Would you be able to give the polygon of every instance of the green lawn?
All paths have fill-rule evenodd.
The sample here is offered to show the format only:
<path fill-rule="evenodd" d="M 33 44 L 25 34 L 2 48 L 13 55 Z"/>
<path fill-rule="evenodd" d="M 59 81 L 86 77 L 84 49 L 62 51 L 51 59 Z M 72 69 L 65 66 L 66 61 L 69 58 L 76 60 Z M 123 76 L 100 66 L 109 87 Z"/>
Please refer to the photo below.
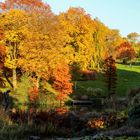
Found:
<path fill-rule="evenodd" d="M 131 67 L 126 65 L 118 64 L 117 66 L 118 70 L 117 71 L 118 77 L 117 92 L 118 95 L 123 96 L 126 94 L 126 91 L 134 87 L 140 86 L 140 66 L 133 66 Z"/>
<path fill-rule="evenodd" d="M 131 67 L 127 65 L 117 64 L 117 72 L 118 78 L 116 91 L 118 96 L 125 96 L 127 91 L 132 88 L 139 86 L 140 86 L 140 65 L 135 66 L 131 66 Z M 90 87 L 95 88 L 99 88 L 103 89 L 105 95 L 107 95 L 107 90 L 105 86 L 104 79 L 103 81 L 103 76 L 100 74 L 98 74 L 97 77 L 97 79 L 93 81 L 77 81 L 77 90 L 76 92 L 80 94 L 86 94 L 87 88 Z"/>

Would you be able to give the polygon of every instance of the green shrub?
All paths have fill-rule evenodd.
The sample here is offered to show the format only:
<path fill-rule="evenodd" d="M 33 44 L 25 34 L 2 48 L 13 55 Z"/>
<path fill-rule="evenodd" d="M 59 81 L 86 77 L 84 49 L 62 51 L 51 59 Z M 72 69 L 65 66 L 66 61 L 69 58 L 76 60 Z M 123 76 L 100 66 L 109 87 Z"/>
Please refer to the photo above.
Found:
<path fill-rule="evenodd" d="M 87 90 L 87 95 L 91 97 L 91 96 L 94 97 L 98 97 L 102 95 L 103 95 L 103 90 L 100 88 L 96 88 L 88 87 Z"/>
<path fill-rule="evenodd" d="M 45 105 L 46 106 L 54 104 L 57 104 L 58 102 L 58 100 L 56 100 L 56 95 L 59 93 L 53 89 L 51 85 L 52 84 L 47 83 L 49 82 L 43 81 L 40 83 L 40 87 L 39 100 L 39 104 L 40 106 L 44 106 Z"/>
<path fill-rule="evenodd" d="M 133 88 L 127 91 L 127 95 L 129 99 L 131 99 L 136 96 L 136 95 L 140 93 L 140 87 L 137 87 Z"/>
<path fill-rule="evenodd" d="M 135 106 L 134 107 L 130 109 L 129 114 L 129 121 L 130 125 L 137 127 L 140 127 L 140 103 L 139 105 Z"/>
<path fill-rule="evenodd" d="M 140 104 L 140 93 L 139 93 L 135 95 L 132 99 L 130 103 L 130 107 L 132 107 L 136 106 Z"/>
<path fill-rule="evenodd" d="M 29 90 L 32 86 L 32 83 L 29 76 L 27 74 L 23 75 L 20 79 L 20 83 L 19 81 L 16 91 L 13 93 L 11 95 L 13 99 L 14 104 L 19 105 L 28 104 L 29 102 Z"/>
<path fill-rule="evenodd" d="M 129 111 L 129 116 L 131 117 L 132 116 L 140 113 L 140 103 L 139 105 L 132 107 Z"/>
<path fill-rule="evenodd" d="M 137 127 L 140 127 L 140 93 L 138 94 L 134 97 L 133 97 L 131 102 L 130 105 L 129 114 L 128 112 L 129 117 L 129 121 L 130 125 Z"/>

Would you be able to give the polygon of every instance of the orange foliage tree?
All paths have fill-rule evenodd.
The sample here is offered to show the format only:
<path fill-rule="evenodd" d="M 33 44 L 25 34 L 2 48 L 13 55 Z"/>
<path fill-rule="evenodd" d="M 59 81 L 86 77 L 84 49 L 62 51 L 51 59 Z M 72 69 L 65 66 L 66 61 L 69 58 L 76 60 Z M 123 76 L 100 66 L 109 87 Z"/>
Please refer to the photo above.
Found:
<path fill-rule="evenodd" d="M 0 46 L 0 69 L 1 71 L 4 67 L 4 60 L 6 52 L 6 50 L 5 46 L 1 45 Z M 0 39 L 1 41 L 4 37 L 2 29 L 0 29 Z M 2 75 L 0 75 L 0 82 L 1 80 L 0 85 L 3 85 L 4 81 L 3 80 Z M 0 74 L 1 74 L 1 73 L 0 72 Z"/>
<path fill-rule="evenodd" d="M 1 43 L 0 46 L 0 70 L 4 65 L 4 57 L 6 53 L 6 50 L 5 45 L 4 47 Z M 1 41 L 4 37 L 3 31 L 0 27 L 0 39 Z"/>
<path fill-rule="evenodd" d="M 130 43 L 128 42 L 124 42 L 123 44 L 122 42 L 117 50 L 117 58 L 121 59 L 123 62 L 124 63 L 128 62 L 127 61 L 132 59 L 136 57 L 136 54 L 133 48 L 132 48 Z"/>
<path fill-rule="evenodd" d="M 105 82 L 107 86 L 108 92 L 108 96 L 110 97 L 115 94 L 117 79 L 117 70 L 115 65 L 115 61 L 111 55 L 110 57 L 106 58 L 104 64 L 104 70 Z"/>
<path fill-rule="evenodd" d="M 42 0 L 5 0 L 5 2 L 0 2 L 0 9 L 2 9 L 2 11 L 5 11 L 13 9 L 17 9 L 24 10 L 30 13 L 34 12 L 38 13 L 47 14 L 45 13 L 49 14 L 48 13 L 52 14 L 50 10 L 50 6 L 47 4 L 45 4 Z"/>
<path fill-rule="evenodd" d="M 54 69 L 52 80 L 53 78 L 53 86 L 55 90 L 59 92 L 58 96 L 57 94 L 57 99 L 61 101 L 65 100 L 68 96 L 68 95 L 72 93 L 72 88 L 73 84 L 69 81 L 71 81 L 71 77 L 69 67 L 67 64 L 59 64 L 55 70 Z"/>
<path fill-rule="evenodd" d="M 0 69 L 3 68 L 4 64 L 4 58 L 6 51 L 5 53 L 6 50 L 4 46 L 0 45 Z"/>
<path fill-rule="evenodd" d="M 0 86 L 3 86 L 4 84 L 4 79 L 3 81 L 1 70 L 3 70 L 4 66 L 4 61 L 5 51 L 5 47 L 0 45 Z"/>
<path fill-rule="evenodd" d="M 37 102 L 39 95 L 39 91 L 37 87 L 32 87 L 29 91 L 29 100 L 33 103 Z"/>

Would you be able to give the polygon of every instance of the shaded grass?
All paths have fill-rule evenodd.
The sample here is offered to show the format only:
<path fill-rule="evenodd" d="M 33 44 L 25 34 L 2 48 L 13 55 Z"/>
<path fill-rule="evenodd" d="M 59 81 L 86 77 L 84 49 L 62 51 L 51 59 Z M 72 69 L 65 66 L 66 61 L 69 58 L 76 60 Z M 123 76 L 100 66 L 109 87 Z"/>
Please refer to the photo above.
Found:
<path fill-rule="evenodd" d="M 140 66 L 133 66 L 131 67 L 127 65 L 118 64 L 117 66 L 118 70 L 117 68 L 118 80 L 117 89 L 117 93 L 119 96 L 123 96 L 127 94 L 126 93 L 129 89 L 140 86 Z"/>
<path fill-rule="evenodd" d="M 140 88 L 140 65 L 137 65 L 133 66 L 135 65 L 129 66 L 130 65 L 117 64 L 117 76 L 118 76 L 116 92 L 118 96 L 125 96 L 128 90 L 132 88 L 137 87 L 139 86 Z M 107 95 L 107 90 L 105 85 L 104 78 L 102 74 L 98 74 L 97 77 L 97 79 L 93 81 L 77 81 L 77 88 L 75 92 L 78 94 L 82 94 L 85 95 L 87 91 L 88 86 L 89 87 L 96 88 L 100 88 L 105 92 L 102 94 Z"/>
<path fill-rule="evenodd" d="M 97 77 L 97 79 L 92 81 L 91 80 L 85 81 L 77 81 L 76 84 L 77 82 L 77 87 L 75 92 L 76 94 L 85 95 L 87 91 L 87 90 L 89 87 L 96 88 L 101 88 L 104 92 L 105 95 L 107 93 L 107 89 L 106 89 L 103 76 L 100 74 L 98 74 Z"/>

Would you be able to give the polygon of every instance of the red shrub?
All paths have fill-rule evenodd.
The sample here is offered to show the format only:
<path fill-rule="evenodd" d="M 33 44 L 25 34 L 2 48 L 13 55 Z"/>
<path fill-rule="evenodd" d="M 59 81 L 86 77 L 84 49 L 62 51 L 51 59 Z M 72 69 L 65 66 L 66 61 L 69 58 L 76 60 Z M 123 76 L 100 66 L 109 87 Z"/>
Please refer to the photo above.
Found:
<path fill-rule="evenodd" d="M 29 92 L 29 98 L 31 102 L 35 103 L 38 99 L 38 97 L 39 91 L 37 87 L 32 87 Z"/>
<path fill-rule="evenodd" d="M 82 76 L 82 80 L 95 80 L 96 78 L 96 71 L 85 70 L 83 71 L 79 71 L 80 75 Z"/>

